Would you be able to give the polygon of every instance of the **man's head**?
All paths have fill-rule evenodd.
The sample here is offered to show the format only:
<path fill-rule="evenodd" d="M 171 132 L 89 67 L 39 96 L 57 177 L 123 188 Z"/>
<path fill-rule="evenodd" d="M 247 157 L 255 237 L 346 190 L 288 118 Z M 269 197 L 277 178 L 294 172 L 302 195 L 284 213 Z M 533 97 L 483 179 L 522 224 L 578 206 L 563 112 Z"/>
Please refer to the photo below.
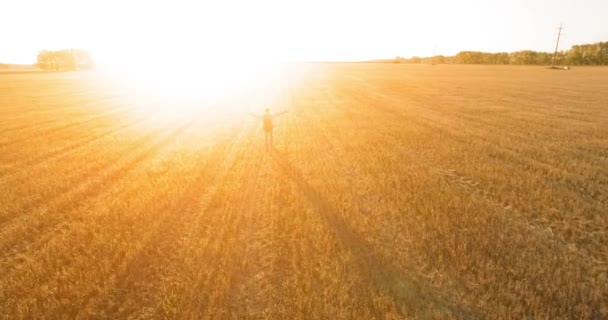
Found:
<path fill-rule="evenodd" d="M 265 111 L 265 113 L 269 113 L 269 108 L 266 108 Z"/>

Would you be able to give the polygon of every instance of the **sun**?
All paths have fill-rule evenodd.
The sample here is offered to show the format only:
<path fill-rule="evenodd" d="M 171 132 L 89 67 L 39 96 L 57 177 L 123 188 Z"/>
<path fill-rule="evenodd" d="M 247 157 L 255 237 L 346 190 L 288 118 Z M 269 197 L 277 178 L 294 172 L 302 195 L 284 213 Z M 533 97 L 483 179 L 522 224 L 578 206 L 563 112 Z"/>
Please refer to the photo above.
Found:
<path fill-rule="evenodd" d="M 151 62 L 168 56 L 160 54 L 157 58 L 149 56 L 147 60 L 139 60 L 135 63 L 113 65 L 113 67 L 106 70 L 111 80 L 126 90 L 131 98 L 131 113 L 134 117 L 143 118 L 152 123 L 165 125 L 198 117 L 212 115 L 245 114 L 252 109 L 260 109 L 274 99 L 286 85 L 285 65 L 278 62 L 260 60 L 230 61 L 224 59 L 212 61 L 199 61 L 195 59 L 173 60 L 168 63 L 155 65 Z"/>
<path fill-rule="evenodd" d="M 99 28 L 112 28 L 121 37 L 96 39 L 98 50 L 92 53 L 98 59 L 98 65 L 104 69 L 112 81 L 125 88 L 137 106 L 133 107 L 135 115 L 163 122 L 222 113 L 246 114 L 250 110 L 263 110 L 264 106 L 275 101 L 288 80 L 285 73 L 286 64 L 283 59 L 286 48 L 284 41 L 274 41 L 288 38 L 281 28 L 263 28 L 265 19 L 236 11 L 230 5 L 224 4 L 217 8 L 225 17 L 214 15 L 193 2 L 187 11 L 181 7 L 179 15 L 166 14 L 176 6 L 146 6 L 146 15 L 137 14 L 141 8 L 127 6 L 123 22 L 115 24 L 105 24 Z M 131 17 L 137 16 L 137 25 L 131 27 Z M 257 5 L 246 6 L 254 10 Z"/>

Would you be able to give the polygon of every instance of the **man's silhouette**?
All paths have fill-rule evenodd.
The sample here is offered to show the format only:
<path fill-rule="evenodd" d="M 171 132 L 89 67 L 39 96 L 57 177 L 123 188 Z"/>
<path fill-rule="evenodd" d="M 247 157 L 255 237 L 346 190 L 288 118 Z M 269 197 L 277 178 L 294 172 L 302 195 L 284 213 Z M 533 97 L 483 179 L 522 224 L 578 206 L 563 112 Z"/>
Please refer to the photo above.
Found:
<path fill-rule="evenodd" d="M 276 114 L 270 114 L 270 110 L 266 107 L 264 115 L 260 117 L 255 115 L 253 116 L 255 116 L 262 119 L 263 121 L 263 128 L 265 136 L 265 143 L 266 151 L 268 152 L 272 150 L 273 144 L 273 121 L 272 123 L 273 118 L 281 115 L 287 112 L 288 111 L 284 111 Z"/>

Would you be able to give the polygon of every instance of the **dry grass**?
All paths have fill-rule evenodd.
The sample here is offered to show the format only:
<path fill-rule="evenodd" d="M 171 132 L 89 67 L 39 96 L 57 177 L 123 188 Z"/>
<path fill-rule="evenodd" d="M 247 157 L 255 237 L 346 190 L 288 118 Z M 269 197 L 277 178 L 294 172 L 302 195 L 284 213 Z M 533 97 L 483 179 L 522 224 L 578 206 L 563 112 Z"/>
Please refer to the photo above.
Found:
<path fill-rule="evenodd" d="M 0 74 L 0 318 L 268 318 L 389 319 L 418 318 L 608 318 L 608 68 L 577 68 L 567 73 L 532 67 L 363 65 L 313 65 L 314 73 L 292 69 L 274 104 L 287 106 L 291 113 L 278 120 L 274 155 L 264 154 L 260 125 L 243 116 L 221 124 L 205 116 L 167 126 L 152 126 L 143 119 L 126 115 L 138 102 L 127 92 L 89 74 Z"/>

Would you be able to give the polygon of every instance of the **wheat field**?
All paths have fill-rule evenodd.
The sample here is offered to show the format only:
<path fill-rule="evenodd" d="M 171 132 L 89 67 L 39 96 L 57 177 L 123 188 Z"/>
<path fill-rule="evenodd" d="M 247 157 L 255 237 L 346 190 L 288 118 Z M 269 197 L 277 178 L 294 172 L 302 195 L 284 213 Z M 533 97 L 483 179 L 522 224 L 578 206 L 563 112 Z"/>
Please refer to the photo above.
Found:
<path fill-rule="evenodd" d="M 94 72 L 0 74 L 0 319 L 546 319 L 608 319 L 608 68 L 591 68 L 558 71 L 537 67 L 365 64 L 315 64 L 290 67 L 274 91 L 264 93 L 271 108 L 290 111 L 275 121 L 275 149 L 265 153 L 261 124 L 236 106 L 259 100 L 246 95 L 181 118 L 167 119 L 179 102 L 145 97 L 101 78 Z M 159 120 L 146 113 L 147 105 L 164 112 Z"/>

